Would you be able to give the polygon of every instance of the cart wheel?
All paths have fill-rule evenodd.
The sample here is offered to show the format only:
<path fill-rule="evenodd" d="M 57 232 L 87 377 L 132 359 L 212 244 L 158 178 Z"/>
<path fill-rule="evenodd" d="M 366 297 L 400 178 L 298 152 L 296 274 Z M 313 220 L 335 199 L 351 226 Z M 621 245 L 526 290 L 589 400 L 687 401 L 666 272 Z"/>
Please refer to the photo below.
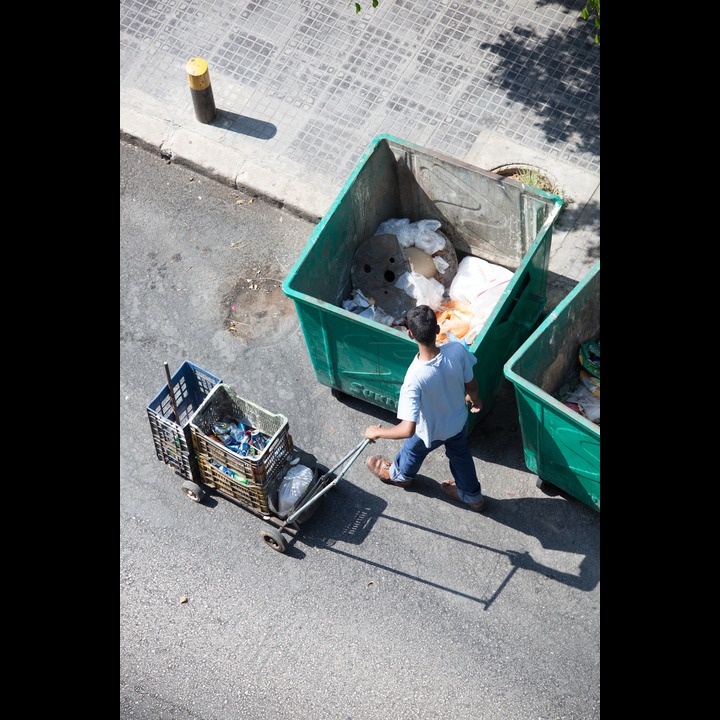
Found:
<path fill-rule="evenodd" d="M 273 528 L 263 530 L 259 533 L 263 540 L 268 546 L 277 551 L 282 553 L 286 550 L 287 544 L 282 534 L 277 530 Z"/>
<path fill-rule="evenodd" d="M 181 489 L 189 498 L 195 502 L 201 502 L 205 495 L 205 493 L 201 487 L 192 481 L 187 480 L 182 483 Z"/>

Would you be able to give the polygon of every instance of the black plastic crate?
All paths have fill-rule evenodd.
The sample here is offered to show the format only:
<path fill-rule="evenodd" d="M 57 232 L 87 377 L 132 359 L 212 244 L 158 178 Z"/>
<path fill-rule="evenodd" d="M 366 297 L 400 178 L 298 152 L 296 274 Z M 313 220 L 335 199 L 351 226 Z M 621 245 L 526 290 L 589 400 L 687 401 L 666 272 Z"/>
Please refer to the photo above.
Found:
<path fill-rule="evenodd" d="M 212 389 L 221 382 L 219 378 L 189 361 L 185 361 L 171 379 L 171 384 L 179 418 L 176 417 L 167 383 L 147 407 L 147 411 L 156 452 L 157 458 L 172 467 L 177 474 L 186 479 L 197 482 L 201 478 L 191 437 L 190 420 Z"/>

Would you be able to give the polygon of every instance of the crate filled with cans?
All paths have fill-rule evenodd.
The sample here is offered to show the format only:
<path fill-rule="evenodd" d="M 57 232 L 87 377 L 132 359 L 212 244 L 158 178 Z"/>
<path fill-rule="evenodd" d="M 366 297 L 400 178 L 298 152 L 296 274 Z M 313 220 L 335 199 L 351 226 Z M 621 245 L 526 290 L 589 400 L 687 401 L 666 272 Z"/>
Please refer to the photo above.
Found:
<path fill-rule="evenodd" d="M 190 421 L 190 428 L 200 473 L 204 483 L 260 513 L 269 513 L 268 494 L 275 492 L 283 477 L 287 461 L 293 449 L 293 442 L 289 432 L 289 422 L 285 416 L 267 411 L 256 404 L 239 396 L 231 386 L 220 382 L 211 390 Z"/>

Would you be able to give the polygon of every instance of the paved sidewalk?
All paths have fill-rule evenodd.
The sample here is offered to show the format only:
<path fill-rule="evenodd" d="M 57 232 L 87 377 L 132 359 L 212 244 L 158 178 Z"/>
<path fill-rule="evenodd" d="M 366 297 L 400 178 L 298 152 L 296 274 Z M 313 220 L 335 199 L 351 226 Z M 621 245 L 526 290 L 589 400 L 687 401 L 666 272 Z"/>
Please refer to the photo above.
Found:
<path fill-rule="evenodd" d="M 490 171 L 504 165 L 534 164 L 553 177 L 570 202 L 555 227 L 549 269 L 549 308 L 555 305 L 599 260 L 600 228 L 599 90 L 601 57 L 589 23 L 580 18 L 583 2 L 571 0 L 489 0 L 481 2 L 406 0 L 381 0 L 375 10 L 367 0 L 358 15 L 346 0 L 307 2 L 208 0 L 190 5 L 166 0 L 120 0 L 120 44 L 121 136 L 236 187 L 271 198 L 314 220 L 323 217 L 374 136 L 387 133 Z M 208 64 L 217 117 L 210 125 L 197 121 L 185 67 L 190 57 L 202 57 Z"/>

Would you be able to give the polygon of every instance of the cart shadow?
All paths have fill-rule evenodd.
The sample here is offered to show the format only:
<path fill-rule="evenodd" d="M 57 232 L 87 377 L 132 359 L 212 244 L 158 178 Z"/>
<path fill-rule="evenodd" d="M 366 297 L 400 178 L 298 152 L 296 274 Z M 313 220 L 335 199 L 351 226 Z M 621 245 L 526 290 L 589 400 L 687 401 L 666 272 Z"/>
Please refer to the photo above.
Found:
<path fill-rule="evenodd" d="M 377 519 L 382 516 L 388 504 L 385 500 L 354 485 L 350 488 L 339 483 L 332 492 L 318 501 L 319 507 L 313 515 L 302 523 L 296 536 L 288 545 L 286 554 L 296 557 L 305 555 L 297 546 L 295 541 L 316 549 L 329 549 L 339 542 L 354 545 L 360 545 L 367 539 Z"/>

